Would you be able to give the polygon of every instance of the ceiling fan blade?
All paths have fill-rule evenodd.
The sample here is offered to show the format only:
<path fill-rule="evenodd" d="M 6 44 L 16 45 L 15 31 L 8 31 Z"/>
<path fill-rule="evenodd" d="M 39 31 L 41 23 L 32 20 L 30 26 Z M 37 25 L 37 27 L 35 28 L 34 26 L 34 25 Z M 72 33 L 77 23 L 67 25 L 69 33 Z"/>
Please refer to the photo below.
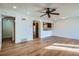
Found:
<path fill-rule="evenodd" d="M 57 15 L 61 15 L 58 13 L 52 13 L 50 14 Z"/>
<path fill-rule="evenodd" d="M 39 17 L 41 17 L 47 15 L 45 14 L 44 14 Z"/>
<path fill-rule="evenodd" d="M 55 8 L 50 11 L 53 12 L 57 10 Z"/>

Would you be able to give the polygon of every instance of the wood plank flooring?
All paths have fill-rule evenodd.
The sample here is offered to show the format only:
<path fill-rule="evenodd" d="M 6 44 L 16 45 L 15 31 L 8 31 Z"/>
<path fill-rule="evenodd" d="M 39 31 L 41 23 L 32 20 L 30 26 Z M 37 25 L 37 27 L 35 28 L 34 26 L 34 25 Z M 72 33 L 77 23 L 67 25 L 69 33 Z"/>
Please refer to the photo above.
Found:
<path fill-rule="evenodd" d="M 15 45 L 13 41 L 12 42 L 12 38 L 4 38 L 2 42 L 2 49 L 10 47 L 14 45 Z"/>
<path fill-rule="evenodd" d="M 54 44 L 55 43 L 67 44 L 78 45 L 79 45 L 79 40 L 72 39 L 59 37 L 54 36 L 50 36 L 52 37 L 49 37 L 41 39 L 35 39 L 35 40 L 23 43 L 16 44 L 7 48 L 3 48 L 0 52 L 0 56 L 79 56 L 79 52 L 77 52 L 77 51 L 72 49 L 73 51 L 65 49 L 59 50 L 61 49 L 53 49 L 55 48 L 51 49 L 46 49 L 46 47 L 48 47 Z"/>

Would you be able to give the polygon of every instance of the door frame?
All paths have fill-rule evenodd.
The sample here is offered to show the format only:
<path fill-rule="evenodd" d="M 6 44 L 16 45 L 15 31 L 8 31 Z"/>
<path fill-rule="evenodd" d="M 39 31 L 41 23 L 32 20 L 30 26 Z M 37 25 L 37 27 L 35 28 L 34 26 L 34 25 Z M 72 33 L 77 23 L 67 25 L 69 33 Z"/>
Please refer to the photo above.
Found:
<path fill-rule="evenodd" d="M 2 38 L 1 43 L 2 41 L 1 45 L 1 49 L 3 45 L 3 19 L 6 18 L 13 18 L 13 26 L 14 32 L 13 30 L 14 34 L 13 36 L 14 36 L 14 42 L 15 44 L 15 17 L 11 16 L 2 16 L 1 20 L 1 24 L 2 28 L 1 27 L 2 33 Z M 12 37 L 12 38 L 13 38 L 13 37 Z"/>
<path fill-rule="evenodd" d="M 32 27 L 34 22 L 38 23 L 38 31 L 37 29 L 38 33 L 38 38 L 40 38 L 40 21 L 36 20 L 33 20 Z M 33 40 L 34 38 L 34 26 L 33 28 Z"/>

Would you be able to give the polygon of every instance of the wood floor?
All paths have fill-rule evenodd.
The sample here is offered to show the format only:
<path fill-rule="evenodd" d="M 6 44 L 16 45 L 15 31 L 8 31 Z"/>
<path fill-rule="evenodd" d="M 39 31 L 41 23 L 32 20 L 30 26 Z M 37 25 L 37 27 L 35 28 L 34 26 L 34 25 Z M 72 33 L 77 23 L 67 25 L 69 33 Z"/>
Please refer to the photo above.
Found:
<path fill-rule="evenodd" d="M 54 48 L 54 47 L 51 49 L 48 48 L 47 50 L 47 47 L 52 46 L 54 45 L 52 44 L 58 43 L 62 44 L 66 44 L 79 45 L 79 40 L 65 38 L 59 37 L 53 36 L 55 37 L 51 36 L 53 37 L 49 37 L 42 39 L 35 39 L 35 40 L 23 43 L 16 44 L 7 48 L 3 48 L 0 52 L 0 55 L 3 56 L 79 56 L 79 51 L 74 50 L 74 48 L 71 49 L 73 50 L 68 50 L 71 48 L 65 49 L 60 49 L 63 47 L 61 47 L 57 49 Z M 79 49 L 78 47 L 77 49 Z M 57 46 L 56 45 L 56 47 L 57 47 Z"/>
<path fill-rule="evenodd" d="M 14 42 L 13 40 L 12 42 L 12 38 L 4 38 L 2 42 L 2 49 L 4 49 L 15 45 Z"/>

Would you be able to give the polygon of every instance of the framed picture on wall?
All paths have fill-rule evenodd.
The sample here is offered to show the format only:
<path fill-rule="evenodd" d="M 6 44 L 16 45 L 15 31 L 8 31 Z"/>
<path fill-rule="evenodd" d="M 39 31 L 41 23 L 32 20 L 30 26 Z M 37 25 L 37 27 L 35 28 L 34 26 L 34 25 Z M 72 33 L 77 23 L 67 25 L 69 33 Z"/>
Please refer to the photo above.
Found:
<path fill-rule="evenodd" d="M 52 23 L 44 22 L 43 23 L 43 30 L 52 30 Z"/>

